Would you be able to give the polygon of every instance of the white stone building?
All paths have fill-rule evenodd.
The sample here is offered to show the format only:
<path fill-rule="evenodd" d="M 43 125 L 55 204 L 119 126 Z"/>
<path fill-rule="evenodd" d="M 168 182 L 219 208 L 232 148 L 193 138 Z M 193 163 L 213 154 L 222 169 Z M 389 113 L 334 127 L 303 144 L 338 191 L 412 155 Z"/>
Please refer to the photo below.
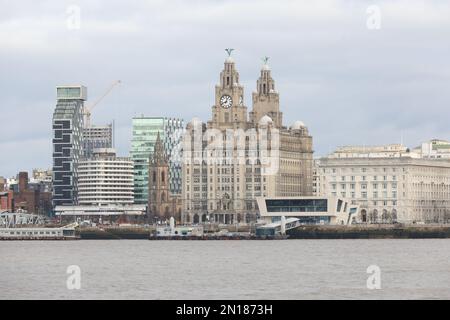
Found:
<path fill-rule="evenodd" d="M 133 161 L 127 157 L 117 157 L 114 149 L 109 148 L 99 149 L 94 150 L 92 157 L 80 159 L 78 170 L 79 174 L 78 179 L 78 188 L 79 192 L 78 205 L 96 205 L 117 204 L 126 205 L 133 204 L 134 199 L 133 188 Z"/>
<path fill-rule="evenodd" d="M 306 126 L 300 121 L 292 121 L 289 127 L 283 125 L 283 118 L 280 109 L 279 94 L 266 59 L 261 69 L 256 88 L 252 95 L 252 110 L 248 113 L 244 98 L 244 87 L 239 80 L 239 74 L 233 59 L 230 55 L 224 62 L 224 67 L 220 74 L 220 81 L 215 87 L 215 102 L 211 109 L 212 118 L 205 124 L 196 118 L 188 124 L 183 144 L 183 223 L 193 223 L 211 221 L 228 224 L 253 221 L 257 219 L 258 210 L 256 198 L 262 196 L 293 196 L 312 195 L 312 139 Z"/>
<path fill-rule="evenodd" d="M 337 196 L 351 199 L 352 203 L 360 205 L 360 213 L 358 218 L 359 222 L 391 222 L 395 221 L 407 223 L 422 222 L 428 223 L 450 221 L 450 160 L 434 160 L 421 158 L 417 153 L 411 152 L 401 145 L 389 145 L 377 147 L 341 147 L 331 154 L 315 161 L 315 170 L 314 183 L 316 195 L 326 195 Z"/>

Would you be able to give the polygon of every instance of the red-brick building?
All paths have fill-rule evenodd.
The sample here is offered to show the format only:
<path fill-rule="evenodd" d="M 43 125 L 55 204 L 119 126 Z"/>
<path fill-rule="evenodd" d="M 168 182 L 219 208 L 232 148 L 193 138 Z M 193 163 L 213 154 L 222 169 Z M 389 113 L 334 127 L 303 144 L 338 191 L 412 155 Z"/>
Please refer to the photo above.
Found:
<path fill-rule="evenodd" d="M 2 188 L 0 191 L 0 212 L 6 211 L 11 212 L 14 210 L 14 206 L 13 191 L 9 190 L 4 192 Z"/>
<path fill-rule="evenodd" d="M 29 188 L 28 181 L 28 172 L 20 172 L 19 175 L 18 190 L 13 194 L 14 212 L 20 209 L 25 210 L 29 213 L 42 214 L 49 214 L 52 209 L 51 201 L 52 197 L 51 192 L 43 192 L 38 189 L 33 189 Z"/>

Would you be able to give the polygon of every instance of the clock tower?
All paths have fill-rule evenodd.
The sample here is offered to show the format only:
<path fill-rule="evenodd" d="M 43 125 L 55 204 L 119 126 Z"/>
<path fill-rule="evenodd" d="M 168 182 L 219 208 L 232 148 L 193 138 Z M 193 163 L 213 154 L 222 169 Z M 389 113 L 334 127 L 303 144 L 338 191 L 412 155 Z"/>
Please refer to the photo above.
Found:
<path fill-rule="evenodd" d="M 239 74 L 235 67 L 235 63 L 231 55 L 232 49 L 226 49 L 228 56 L 224 63 L 224 68 L 220 74 L 220 83 L 215 86 L 215 103 L 212 107 L 212 118 L 208 123 L 208 128 L 224 129 L 229 128 L 241 128 L 245 129 L 247 124 L 247 108 L 244 104 L 244 88 L 239 82 Z"/>
<path fill-rule="evenodd" d="M 271 75 L 271 71 L 267 62 L 269 58 L 265 57 L 263 60 L 263 65 L 261 69 L 260 76 L 257 82 L 257 90 L 252 95 L 253 105 L 253 109 L 250 113 L 250 121 L 255 125 L 266 115 L 272 119 L 276 127 L 279 128 L 282 126 L 282 112 L 280 112 L 279 103 L 279 93 L 275 89 L 275 82 Z"/>

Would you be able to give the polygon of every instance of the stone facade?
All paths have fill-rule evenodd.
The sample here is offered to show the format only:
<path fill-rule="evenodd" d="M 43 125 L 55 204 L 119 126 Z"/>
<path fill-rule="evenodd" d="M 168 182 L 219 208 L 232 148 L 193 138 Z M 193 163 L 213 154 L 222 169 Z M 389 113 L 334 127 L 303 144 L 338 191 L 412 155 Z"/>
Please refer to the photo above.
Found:
<path fill-rule="evenodd" d="M 365 147 L 363 152 L 359 152 L 357 147 L 345 149 L 341 148 L 332 154 L 316 161 L 315 187 L 318 195 L 332 195 L 351 199 L 353 204 L 360 204 L 360 211 L 359 222 L 375 223 L 386 222 L 421 223 L 444 222 L 450 220 L 450 161 L 444 160 L 434 160 L 419 158 L 405 148 L 398 146 L 396 152 L 390 148 L 385 148 L 386 153 L 381 152 L 382 148 Z"/>
<path fill-rule="evenodd" d="M 284 127 L 282 121 L 283 117 L 279 105 L 279 94 L 275 88 L 275 83 L 266 59 L 262 67 L 256 90 L 252 95 L 253 108 L 248 117 L 247 107 L 244 100 L 244 87 L 239 81 L 239 74 L 233 59 L 230 55 L 225 61 L 224 68 L 220 74 L 220 82 L 215 87 L 215 102 L 212 108 L 212 118 L 205 124 L 196 118 L 188 124 L 183 145 L 183 223 L 196 223 L 209 221 L 230 224 L 255 221 L 258 213 L 256 197 L 263 196 L 299 196 L 312 194 L 312 139 L 306 126 L 299 120 L 290 127 Z"/>

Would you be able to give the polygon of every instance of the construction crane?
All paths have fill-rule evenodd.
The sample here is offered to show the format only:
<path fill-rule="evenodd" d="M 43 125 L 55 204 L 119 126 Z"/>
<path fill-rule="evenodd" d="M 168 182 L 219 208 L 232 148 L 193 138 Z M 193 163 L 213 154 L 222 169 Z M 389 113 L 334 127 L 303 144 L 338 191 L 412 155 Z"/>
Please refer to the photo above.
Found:
<path fill-rule="evenodd" d="M 91 113 L 94 107 L 101 102 L 103 98 L 109 94 L 114 88 L 117 85 L 121 83 L 121 81 L 119 80 L 117 80 L 113 82 L 103 95 L 99 98 L 92 104 L 84 107 L 84 111 L 85 123 L 85 127 L 89 127 L 91 126 L 90 119 Z"/>

